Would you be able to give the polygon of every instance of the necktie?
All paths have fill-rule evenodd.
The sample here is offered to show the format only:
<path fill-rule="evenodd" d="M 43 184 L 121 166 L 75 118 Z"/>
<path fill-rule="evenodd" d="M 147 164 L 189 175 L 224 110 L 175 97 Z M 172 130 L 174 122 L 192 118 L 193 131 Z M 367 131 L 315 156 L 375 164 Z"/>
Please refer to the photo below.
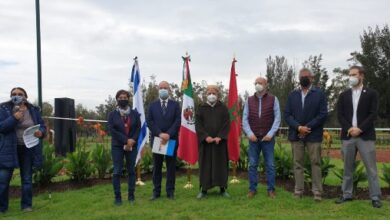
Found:
<path fill-rule="evenodd" d="M 165 115 L 167 111 L 167 107 L 165 99 L 163 102 L 162 100 L 162 107 L 163 115 Z"/>

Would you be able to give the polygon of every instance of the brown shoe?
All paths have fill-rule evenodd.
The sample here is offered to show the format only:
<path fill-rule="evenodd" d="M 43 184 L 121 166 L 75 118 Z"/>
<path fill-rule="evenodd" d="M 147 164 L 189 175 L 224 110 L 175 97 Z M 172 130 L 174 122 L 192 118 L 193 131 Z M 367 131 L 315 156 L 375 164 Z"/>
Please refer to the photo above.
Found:
<path fill-rule="evenodd" d="M 268 195 L 271 199 L 275 199 L 276 197 L 276 193 L 274 191 L 270 191 L 269 190 Z"/>
<path fill-rule="evenodd" d="M 321 194 L 314 194 L 314 201 L 318 202 L 322 201 L 322 197 Z"/>
<path fill-rule="evenodd" d="M 297 199 L 301 199 L 303 197 L 303 193 L 297 192 L 296 191 L 293 195 L 294 198 Z"/>
<path fill-rule="evenodd" d="M 254 191 L 249 191 L 247 195 L 247 197 L 251 199 L 252 198 L 256 195 L 256 192 Z"/>

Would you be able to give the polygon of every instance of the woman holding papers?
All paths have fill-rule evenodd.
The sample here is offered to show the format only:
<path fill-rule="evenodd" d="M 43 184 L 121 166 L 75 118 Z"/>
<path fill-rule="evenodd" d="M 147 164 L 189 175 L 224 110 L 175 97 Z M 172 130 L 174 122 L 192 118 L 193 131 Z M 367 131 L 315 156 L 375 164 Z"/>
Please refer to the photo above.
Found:
<path fill-rule="evenodd" d="M 46 132 L 46 128 L 40 114 L 40 109 L 27 101 L 28 96 L 26 92 L 23 88 L 17 87 L 12 89 L 10 94 L 11 100 L 0 104 L 0 213 L 5 213 L 8 209 L 8 204 L 9 200 L 8 196 L 9 184 L 15 168 L 20 168 L 20 174 L 22 191 L 21 208 L 24 211 L 32 211 L 32 177 L 33 167 L 39 167 L 42 163 L 42 143 L 37 139 L 42 139 Z M 28 129 L 33 131 L 29 137 L 24 133 Z M 25 143 L 29 138 L 29 144 Z M 34 128 L 35 125 L 39 125 Z"/>
<path fill-rule="evenodd" d="M 129 101 L 130 95 L 128 91 L 123 90 L 119 90 L 116 95 L 117 109 L 109 113 L 108 122 L 112 139 L 112 153 L 113 165 L 114 167 L 112 180 L 115 198 L 114 203 L 115 205 L 120 206 L 122 202 L 120 184 L 120 180 L 122 172 L 124 158 L 126 158 L 126 167 L 128 174 L 128 200 L 132 205 L 135 200 L 134 194 L 136 177 L 135 176 L 135 164 L 137 153 L 137 143 L 140 130 L 140 115 L 136 110 L 132 110 L 129 105 Z"/>
<path fill-rule="evenodd" d="M 219 88 L 213 85 L 207 86 L 207 101 L 200 106 L 196 115 L 196 130 L 199 142 L 199 174 L 201 191 L 196 198 L 200 199 L 206 196 L 208 190 L 215 186 L 220 187 L 220 194 L 225 197 L 230 197 L 226 191 L 228 178 L 228 158 L 227 139 L 229 131 L 229 125 L 230 125 L 228 109 L 222 102 L 218 100 Z"/>

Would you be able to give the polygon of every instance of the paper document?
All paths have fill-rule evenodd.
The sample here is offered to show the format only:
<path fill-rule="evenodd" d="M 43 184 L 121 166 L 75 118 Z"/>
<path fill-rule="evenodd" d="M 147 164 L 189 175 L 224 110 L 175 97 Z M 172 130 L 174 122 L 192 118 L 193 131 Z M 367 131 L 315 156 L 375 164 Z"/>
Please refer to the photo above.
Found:
<path fill-rule="evenodd" d="M 27 148 L 31 148 L 39 144 L 39 138 L 35 137 L 34 134 L 35 132 L 39 130 L 40 126 L 40 124 L 36 125 L 35 125 L 26 129 L 23 134 L 23 139 L 25 144 Z"/>
<path fill-rule="evenodd" d="M 152 152 L 155 153 L 164 155 L 173 156 L 174 155 L 174 151 L 176 146 L 176 140 L 170 140 L 164 145 L 161 144 L 161 138 L 157 137 L 155 137 L 153 143 Z"/>

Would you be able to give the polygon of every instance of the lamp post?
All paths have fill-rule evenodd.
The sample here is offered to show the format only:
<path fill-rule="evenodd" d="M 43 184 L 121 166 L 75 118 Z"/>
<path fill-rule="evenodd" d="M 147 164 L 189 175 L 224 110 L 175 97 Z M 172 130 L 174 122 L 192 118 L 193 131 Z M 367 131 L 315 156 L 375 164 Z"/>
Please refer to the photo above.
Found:
<path fill-rule="evenodd" d="M 36 23 L 37 49 L 37 69 L 38 89 L 38 104 L 42 111 L 42 80 L 41 57 L 41 45 L 40 26 L 40 11 L 39 0 L 35 0 L 36 12 Z"/>

